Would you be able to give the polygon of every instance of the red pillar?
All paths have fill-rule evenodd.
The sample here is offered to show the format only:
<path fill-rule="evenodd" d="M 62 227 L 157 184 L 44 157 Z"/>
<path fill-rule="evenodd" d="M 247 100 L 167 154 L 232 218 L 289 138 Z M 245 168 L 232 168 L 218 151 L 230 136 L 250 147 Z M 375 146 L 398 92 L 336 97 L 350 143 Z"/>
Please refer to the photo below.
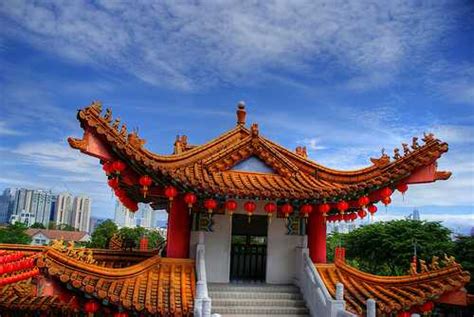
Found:
<path fill-rule="evenodd" d="M 325 217 L 321 216 L 323 215 L 317 211 L 310 214 L 307 228 L 308 242 L 309 253 L 311 258 L 313 262 L 318 263 L 326 263 L 326 224 Z"/>
<path fill-rule="evenodd" d="M 167 239 L 167 257 L 174 258 L 189 258 L 189 250 L 191 226 L 191 217 L 189 214 L 188 208 L 181 194 L 173 200 L 168 216 Z"/>

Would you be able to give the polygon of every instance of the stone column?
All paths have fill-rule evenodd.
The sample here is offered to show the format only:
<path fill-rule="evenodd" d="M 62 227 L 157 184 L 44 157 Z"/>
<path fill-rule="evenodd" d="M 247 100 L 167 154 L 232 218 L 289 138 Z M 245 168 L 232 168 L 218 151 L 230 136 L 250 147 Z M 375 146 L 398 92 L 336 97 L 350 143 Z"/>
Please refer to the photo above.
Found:
<path fill-rule="evenodd" d="M 167 257 L 174 258 L 188 258 L 189 256 L 191 220 L 187 206 L 183 199 L 183 195 L 179 195 L 173 200 L 168 216 L 167 241 Z"/>

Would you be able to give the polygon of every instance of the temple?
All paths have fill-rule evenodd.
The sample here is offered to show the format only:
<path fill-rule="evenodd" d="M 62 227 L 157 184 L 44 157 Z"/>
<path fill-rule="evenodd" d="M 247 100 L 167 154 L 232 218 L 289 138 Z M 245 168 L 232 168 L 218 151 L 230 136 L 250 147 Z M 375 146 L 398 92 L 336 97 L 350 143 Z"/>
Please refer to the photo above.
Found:
<path fill-rule="evenodd" d="M 150 204 L 154 209 L 165 209 L 169 212 L 166 252 L 97 250 L 77 251 L 58 243 L 48 247 L 1 246 L 0 263 L 3 257 L 14 263 L 21 261 L 29 265 L 12 267 L 2 275 L 0 307 L 6 312 L 43 310 L 54 314 L 73 315 L 79 312 L 131 315 L 141 313 L 147 316 L 209 316 L 213 313 L 235 315 L 387 316 L 394 314 L 402 316 L 429 311 L 434 302 L 461 305 L 467 305 L 468 297 L 463 287 L 471 278 L 451 257 L 443 263 L 417 269 L 417 262 L 409 275 L 395 277 L 377 276 L 362 272 L 345 263 L 344 249 L 338 248 L 334 263 L 327 263 L 326 244 L 326 224 L 330 221 L 352 221 L 376 212 L 378 203 L 389 205 L 394 191 L 405 192 L 409 185 L 427 183 L 448 179 L 452 173 L 437 170 L 437 160 L 448 151 L 448 145 L 430 134 L 394 150 L 393 158 L 383 151 L 380 157 L 370 159 L 371 165 L 360 170 L 340 171 L 325 167 L 309 159 L 304 146 L 291 151 L 264 137 L 256 124 L 247 125 L 245 104 L 238 103 L 234 128 L 203 145 L 189 144 L 187 136 L 177 136 L 171 155 L 161 155 L 150 152 L 136 131 L 129 132 L 119 119 L 114 120 L 110 108 L 103 113 L 101 102 L 95 102 L 78 112 L 77 117 L 84 131 L 83 138 L 68 138 L 71 147 L 98 159 L 103 166 L 107 182 L 123 205 L 135 212 L 138 203 Z"/>

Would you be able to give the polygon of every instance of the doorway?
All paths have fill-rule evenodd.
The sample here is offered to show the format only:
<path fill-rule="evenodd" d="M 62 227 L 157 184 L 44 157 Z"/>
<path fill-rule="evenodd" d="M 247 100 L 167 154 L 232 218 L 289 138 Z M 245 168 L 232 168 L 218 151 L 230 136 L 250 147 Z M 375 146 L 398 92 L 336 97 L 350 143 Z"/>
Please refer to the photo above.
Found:
<path fill-rule="evenodd" d="M 251 216 L 250 224 L 247 215 L 235 214 L 232 218 L 232 231 L 231 254 L 230 281 L 265 281 L 266 277 L 267 241 L 267 237 L 268 225 L 266 216 Z"/>

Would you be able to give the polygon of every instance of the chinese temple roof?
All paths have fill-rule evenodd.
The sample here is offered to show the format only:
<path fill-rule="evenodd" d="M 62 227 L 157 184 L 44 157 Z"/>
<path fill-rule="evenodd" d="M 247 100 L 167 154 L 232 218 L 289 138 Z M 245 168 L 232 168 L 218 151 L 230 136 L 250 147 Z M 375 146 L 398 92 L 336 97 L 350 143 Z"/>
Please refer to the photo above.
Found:
<path fill-rule="evenodd" d="M 112 122 L 112 114 L 109 108 L 103 116 L 101 103 L 94 103 L 79 111 L 77 116 L 84 131 L 83 139 L 68 138 L 70 145 L 84 153 L 100 158 L 103 163 L 119 159 L 125 162 L 132 171 L 121 180 L 121 185 L 127 188 L 130 195 L 137 200 L 142 201 L 138 185 L 138 176 L 146 174 L 150 175 L 157 186 L 172 184 L 183 190 L 195 192 L 202 195 L 215 195 L 243 197 L 258 197 L 262 199 L 289 199 L 333 202 L 339 199 L 356 199 L 362 195 L 369 194 L 385 186 L 395 186 L 398 182 L 413 183 L 431 182 L 449 178 L 451 172 L 436 172 L 436 160 L 444 153 L 448 151 L 448 145 L 437 139 L 431 134 L 426 134 L 421 146 L 414 137 L 411 147 L 403 143 L 403 154 L 396 148 L 393 160 L 383 152 L 381 158 L 371 158 L 372 164 L 366 168 L 350 171 L 341 171 L 325 167 L 307 158 L 305 147 L 298 147 L 295 153 L 260 135 L 257 123 L 248 128 L 245 125 L 245 107 L 240 103 L 237 112 L 237 125 L 233 128 L 207 143 L 199 146 L 189 146 L 186 136 L 178 137 L 174 145 L 174 153 L 170 155 L 155 154 L 144 148 L 145 140 L 139 138 L 136 132 L 128 133 L 125 125 L 119 126 L 119 118 Z M 268 168 L 269 172 L 236 169 L 238 164 L 254 157 Z M 151 191 L 149 201 L 153 201 L 153 196 L 161 193 Z"/>
<path fill-rule="evenodd" d="M 346 264 L 344 259 L 336 257 L 334 264 L 315 264 L 320 275 L 330 294 L 335 297 L 337 283 L 342 283 L 344 287 L 344 299 L 346 303 L 346 309 L 359 316 L 365 316 L 367 298 L 371 298 L 376 301 L 377 315 L 383 315 L 395 312 L 408 311 L 415 306 L 421 305 L 430 300 L 435 300 L 444 294 L 462 289 L 470 279 L 469 272 L 463 271 L 461 266 L 453 261 L 441 268 L 437 267 L 429 271 L 412 275 L 398 276 L 381 276 L 369 274 L 358 270 Z"/>
<path fill-rule="evenodd" d="M 48 279 L 64 286 L 61 291 L 51 294 L 39 294 L 38 290 L 42 287 L 35 287 L 39 282 L 33 283 L 31 279 L 10 282 L 1 287 L 2 291 L 0 295 L 0 308 L 11 310 L 17 308 L 23 310 L 49 309 L 59 311 L 78 311 L 77 299 L 94 298 L 113 307 L 120 307 L 127 310 L 163 315 L 179 315 L 184 316 L 192 314 L 194 305 L 195 283 L 194 261 L 189 259 L 182 259 L 162 258 L 147 252 L 121 252 L 109 250 L 100 250 L 99 256 L 87 257 L 88 249 L 69 249 L 64 246 L 36 247 L 13 245 L 9 246 L 1 245 L 0 249 L 9 254 L 15 254 L 19 252 L 28 257 L 34 256 L 36 260 L 35 270 L 39 272 L 37 279 Z M 18 271 L 1 276 L 0 281 L 11 275 L 17 275 Z M 129 266 L 121 266 L 125 263 L 123 257 L 134 263 Z M 114 262 L 121 267 L 117 268 L 110 267 Z M 137 256 L 141 259 L 132 259 Z M 110 256 L 105 255 L 110 252 Z"/>

